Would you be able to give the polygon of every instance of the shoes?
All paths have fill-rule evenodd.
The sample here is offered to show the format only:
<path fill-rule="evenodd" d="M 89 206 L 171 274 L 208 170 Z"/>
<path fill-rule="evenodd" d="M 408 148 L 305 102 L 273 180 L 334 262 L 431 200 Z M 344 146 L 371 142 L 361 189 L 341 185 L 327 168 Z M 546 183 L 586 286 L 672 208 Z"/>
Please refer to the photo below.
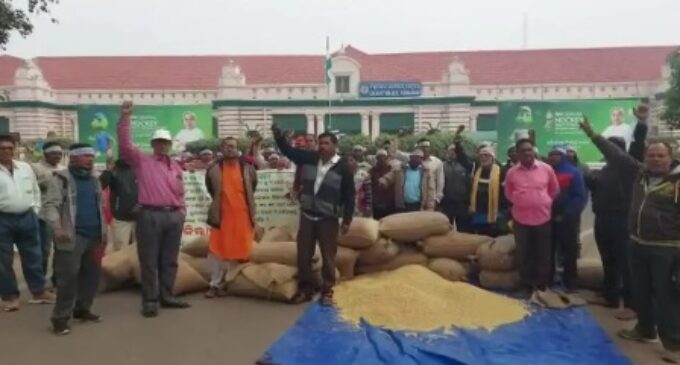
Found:
<path fill-rule="evenodd" d="M 672 364 L 680 364 L 680 351 L 672 351 L 664 349 L 661 353 L 661 358 L 664 362 Z"/>
<path fill-rule="evenodd" d="M 34 294 L 32 298 L 27 302 L 30 304 L 54 304 L 56 301 L 56 295 L 52 292 L 45 290 L 42 291 L 42 292 L 38 294 Z"/>
<path fill-rule="evenodd" d="M 644 343 L 654 343 L 658 342 L 657 337 L 646 337 L 641 334 L 637 329 L 623 329 L 625 330 L 620 330 L 617 334 L 619 337 L 627 340 L 639 342 Z"/>
<path fill-rule="evenodd" d="M 73 318 L 82 322 L 87 322 L 98 323 L 102 321 L 101 316 L 94 314 L 89 311 L 74 311 Z"/>
<path fill-rule="evenodd" d="M 168 299 L 166 300 L 161 300 L 160 303 L 161 308 L 174 309 L 184 309 L 192 307 L 189 303 L 177 300 L 178 299 Z"/>
<path fill-rule="evenodd" d="M 8 298 L 2 300 L 2 307 L 3 311 L 8 312 L 14 312 L 19 310 L 20 308 L 20 300 L 18 296 L 16 297 Z"/>
<path fill-rule="evenodd" d="M 157 304 L 153 302 L 148 302 L 150 303 L 144 303 L 143 306 L 142 311 L 142 315 L 146 318 L 152 318 L 157 316 L 158 314 L 158 306 Z"/>
<path fill-rule="evenodd" d="M 71 330 L 69 325 L 67 321 L 59 320 L 57 321 L 53 321 L 53 327 L 52 332 L 57 336 L 64 336 L 70 334 Z"/>

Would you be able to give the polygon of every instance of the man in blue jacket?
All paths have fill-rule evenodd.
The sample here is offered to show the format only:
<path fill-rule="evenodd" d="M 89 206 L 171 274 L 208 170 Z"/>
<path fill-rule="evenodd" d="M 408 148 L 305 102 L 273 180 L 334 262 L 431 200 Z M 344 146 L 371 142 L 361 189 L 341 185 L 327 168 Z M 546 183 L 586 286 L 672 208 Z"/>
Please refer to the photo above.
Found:
<path fill-rule="evenodd" d="M 553 204 L 552 215 L 553 224 L 552 231 L 552 238 L 553 260 L 556 253 L 562 260 L 563 269 L 562 284 L 568 292 L 576 288 L 579 231 L 580 216 L 587 202 L 587 193 L 583 176 L 579 169 L 575 167 L 568 161 L 566 148 L 562 147 L 554 147 L 549 154 L 548 161 L 555 171 L 560 187 L 560 194 Z M 552 267 L 554 276 L 555 265 L 553 263 Z"/>

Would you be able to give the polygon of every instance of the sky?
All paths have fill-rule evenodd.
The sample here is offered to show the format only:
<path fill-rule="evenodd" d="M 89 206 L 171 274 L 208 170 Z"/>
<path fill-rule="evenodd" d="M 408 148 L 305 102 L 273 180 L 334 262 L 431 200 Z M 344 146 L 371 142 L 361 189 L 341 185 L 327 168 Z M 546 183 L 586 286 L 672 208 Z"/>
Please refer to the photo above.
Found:
<path fill-rule="evenodd" d="M 326 36 L 330 37 L 332 51 L 347 43 L 367 53 L 497 49 L 521 49 L 524 43 L 523 18 L 527 19 L 527 48 L 566 48 L 644 45 L 680 45 L 680 0 L 402 0 L 93 0 L 61 0 L 52 13 L 59 23 L 53 25 L 45 15 L 35 19 L 35 32 L 25 40 L 15 34 L 10 40 L 6 53 L 22 57 L 90 55 L 155 55 L 256 54 L 324 54 Z M 19 6 L 23 0 L 13 0 Z"/>

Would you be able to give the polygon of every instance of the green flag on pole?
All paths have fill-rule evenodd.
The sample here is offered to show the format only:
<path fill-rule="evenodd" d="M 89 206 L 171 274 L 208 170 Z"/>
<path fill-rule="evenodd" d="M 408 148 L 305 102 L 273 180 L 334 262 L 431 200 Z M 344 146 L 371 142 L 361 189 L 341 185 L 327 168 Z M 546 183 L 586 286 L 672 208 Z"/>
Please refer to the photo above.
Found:
<path fill-rule="evenodd" d="M 325 70 L 325 81 L 327 85 L 330 85 L 332 78 L 331 70 L 332 68 L 332 59 L 330 54 L 330 50 L 329 37 L 327 37 L 326 40 L 326 49 Z"/>

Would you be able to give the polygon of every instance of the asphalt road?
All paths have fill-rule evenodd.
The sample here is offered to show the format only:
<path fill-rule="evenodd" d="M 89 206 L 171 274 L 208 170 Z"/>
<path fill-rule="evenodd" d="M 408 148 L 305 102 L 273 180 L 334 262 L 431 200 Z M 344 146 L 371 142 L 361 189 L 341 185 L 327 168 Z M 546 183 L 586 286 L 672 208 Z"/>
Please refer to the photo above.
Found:
<path fill-rule="evenodd" d="M 306 307 L 239 298 L 229 298 L 206 300 L 199 294 L 187 298 L 193 306 L 190 310 L 165 310 L 155 319 L 145 319 L 139 314 L 140 300 L 137 292 L 132 290 L 105 294 L 98 297 L 95 304 L 95 311 L 103 316 L 104 322 L 97 324 L 74 324 L 72 334 L 64 337 L 54 337 L 49 331 L 49 318 L 51 306 L 33 306 L 24 303 L 20 311 L 15 313 L 0 313 L 0 364 L 109 365 L 169 365 L 208 364 L 251 365 L 288 328 L 298 319 Z M 615 331 L 633 325 L 614 320 L 614 311 L 593 307 L 589 310 L 623 352 L 636 364 L 643 365 L 663 364 L 657 359 L 658 346 L 633 344 L 617 340 Z M 590 231 L 592 224 L 592 216 L 587 209 L 584 214 L 582 239 L 585 251 L 592 252 L 594 243 Z"/>

